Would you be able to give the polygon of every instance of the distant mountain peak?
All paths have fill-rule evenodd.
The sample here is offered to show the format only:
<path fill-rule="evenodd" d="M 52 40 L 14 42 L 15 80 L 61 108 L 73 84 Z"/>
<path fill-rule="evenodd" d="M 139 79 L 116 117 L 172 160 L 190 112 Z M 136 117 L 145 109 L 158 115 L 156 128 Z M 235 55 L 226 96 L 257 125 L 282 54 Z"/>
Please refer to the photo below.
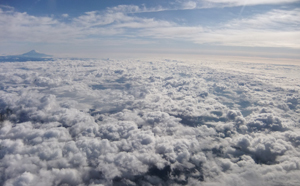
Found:
<path fill-rule="evenodd" d="M 32 50 L 27 53 L 39 53 L 35 50 Z"/>
<path fill-rule="evenodd" d="M 20 55 L 16 55 L 0 56 L 0 62 L 17 62 L 34 61 L 48 61 L 53 60 L 52 56 L 50 55 L 45 54 L 37 52 L 36 50 L 32 50 L 28 52 Z"/>
<path fill-rule="evenodd" d="M 50 57 L 50 55 L 45 55 L 47 54 L 40 53 L 35 50 L 32 50 L 26 53 L 22 54 L 22 56 L 31 57 Z"/>

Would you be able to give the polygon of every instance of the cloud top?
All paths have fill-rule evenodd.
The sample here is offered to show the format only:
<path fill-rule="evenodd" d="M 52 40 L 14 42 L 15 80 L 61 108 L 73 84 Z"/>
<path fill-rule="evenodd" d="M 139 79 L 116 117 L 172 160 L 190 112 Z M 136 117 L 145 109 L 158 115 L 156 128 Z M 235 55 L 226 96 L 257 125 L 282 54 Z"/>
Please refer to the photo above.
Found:
<path fill-rule="evenodd" d="M 232 65 L 241 71 L 228 69 L 220 63 L 211 68 L 202 63 L 197 65 L 176 60 L 120 60 L 60 60 L 55 61 L 18 63 L 3 63 L 0 72 L 0 146 L 0 183 L 4 185 L 137 185 L 253 185 L 296 185 L 299 181 L 299 125 L 300 117 L 299 76 L 292 78 L 282 75 L 299 71 L 299 67 L 264 64 L 237 63 Z M 271 79 L 265 73 L 276 74 Z"/>

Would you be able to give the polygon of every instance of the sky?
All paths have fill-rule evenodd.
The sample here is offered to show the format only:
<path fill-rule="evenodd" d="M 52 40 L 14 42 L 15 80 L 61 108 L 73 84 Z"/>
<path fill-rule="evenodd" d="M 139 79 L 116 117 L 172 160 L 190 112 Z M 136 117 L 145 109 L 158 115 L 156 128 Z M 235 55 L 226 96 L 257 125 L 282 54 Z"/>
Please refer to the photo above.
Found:
<path fill-rule="evenodd" d="M 294 0 L 168 0 L 164 1 L 156 0 L 117 0 L 103 1 L 89 0 L 85 1 L 73 0 L 58 1 L 54 0 L 29 0 L 25 1 L 13 0 L 0 0 L 0 55 L 9 55 L 23 53 L 33 49 L 60 57 L 110 57 L 121 56 L 132 57 L 136 55 L 176 55 L 180 54 L 189 55 L 236 56 L 294 59 L 300 60 L 300 0 Z"/>

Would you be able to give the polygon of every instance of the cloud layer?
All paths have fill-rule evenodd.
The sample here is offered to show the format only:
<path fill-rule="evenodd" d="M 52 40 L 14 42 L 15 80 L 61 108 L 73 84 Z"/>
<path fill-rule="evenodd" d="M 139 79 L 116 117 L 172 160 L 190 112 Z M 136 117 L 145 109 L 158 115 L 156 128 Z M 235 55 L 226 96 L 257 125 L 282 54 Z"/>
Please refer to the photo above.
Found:
<path fill-rule="evenodd" d="M 291 66 L 238 63 L 233 64 L 239 72 L 215 63 L 212 69 L 204 63 L 196 64 L 173 60 L 121 60 L 89 60 L 85 61 L 57 60 L 48 62 L 2 63 L 0 73 L 0 110 L 1 114 L 0 143 L 0 183 L 6 185 L 181 185 L 295 185 L 299 183 L 300 164 L 299 133 L 300 117 L 299 74 L 293 77 L 287 75 L 300 70 L 298 66 Z"/>

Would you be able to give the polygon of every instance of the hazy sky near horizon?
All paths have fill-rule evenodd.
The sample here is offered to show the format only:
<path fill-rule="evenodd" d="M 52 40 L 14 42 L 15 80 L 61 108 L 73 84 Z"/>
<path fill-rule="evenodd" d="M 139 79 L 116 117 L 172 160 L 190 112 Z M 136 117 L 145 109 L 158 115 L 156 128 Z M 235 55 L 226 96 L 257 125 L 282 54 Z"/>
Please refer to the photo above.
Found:
<path fill-rule="evenodd" d="M 156 0 L 131 0 L 89 1 L 69 0 L 60 1 L 52 0 L 30 0 L 26 1 L 10 0 L 0 0 L 0 55 L 5 55 L 26 52 L 32 49 L 59 56 L 90 57 L 111 57 L 115 54 L 134 54 L 138 53 L 159 54 L 193 54 L 226 55 L 295 58 L 299 59 L 300 43 L 300 0 L 294 0 L 169 0 L 164 1 Z"/>

